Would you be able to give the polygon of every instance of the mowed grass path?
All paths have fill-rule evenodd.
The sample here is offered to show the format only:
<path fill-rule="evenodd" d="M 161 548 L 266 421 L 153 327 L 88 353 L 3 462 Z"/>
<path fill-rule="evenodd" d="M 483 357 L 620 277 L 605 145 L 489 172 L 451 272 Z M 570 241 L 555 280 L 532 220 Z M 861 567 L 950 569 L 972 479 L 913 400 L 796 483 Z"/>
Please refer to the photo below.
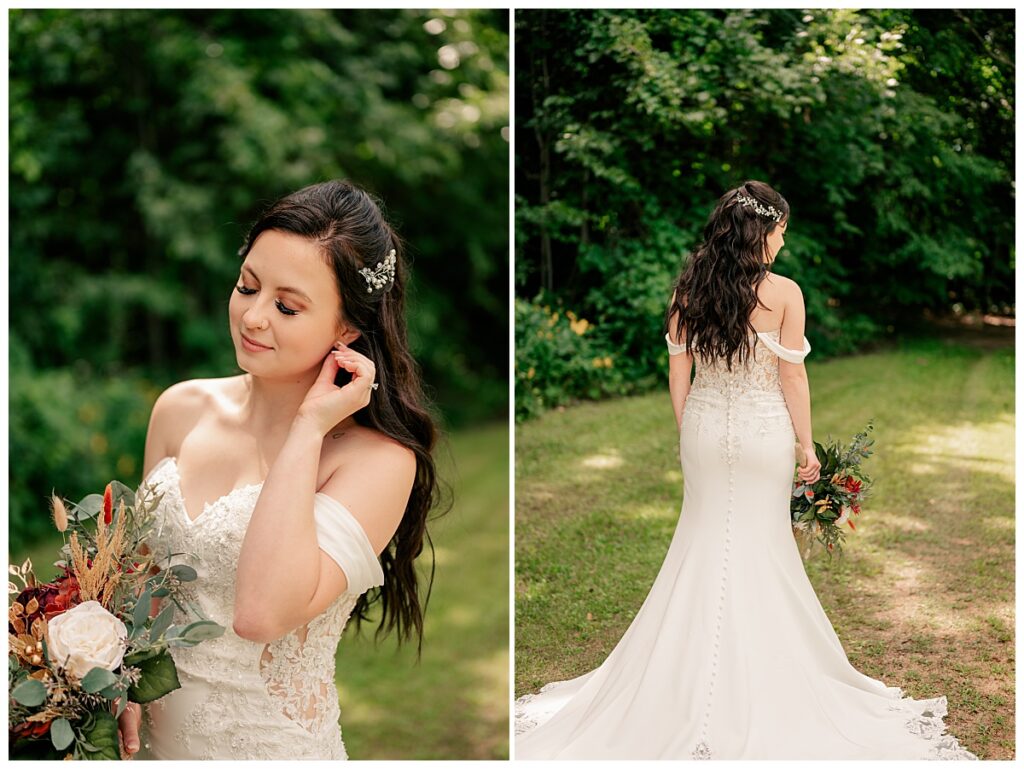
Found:
<path fill-rule="evenodd" d="M 353 634 L 354 623 L 347 628 L 337 651 L 337 676 L 343 737 L 350 757 L 361 759 L 503 759 L 508 757 L 509 662 L 508 637 L 509 631 L 508 426 L 503 423 L 458 431 L 450 437 L 450 451 L 439 451 L 439 471 L 454 487 L 454 508 L 430 526 L 436 551 L 436 576 L 426 616 L 422 658 L 417 665 L 415 643 L 398 649 L 390 637 L 374 646 L 372 625 L 365 625 L 360 636 Z M 51 564 L 60 545 L 59 538 L 11 556 L 16 564 L 31 556 L 38 577 L 46 581 L 55 574 Z M 424 585 L 429 577 L 430 561 L 429 547 L 419 559 Z"/>
<path fill-rule="evenodd" d="M 806 565 L 812 583 L 854 667 L 918 698 L 948 696 L 948 729 L 982 759 L 1011 759 L 1014 754 L 1014 337 L 1010 328 L 1002 343 L 979 345 L 933 337 L 907 341 L 894 348 L 820 363 L 808 358 L 815 440 L 823 441 L 828 434 L 845 441 L 874 418 L 875 453 L 864 465 L 875 484 L 841 560 L 815 554 Z M 546 682 L 574 677 L 599 665 L 619 640 L 642 603 L 665 556 L 681 507 L 682 485 L 673 415 L 667 392 L 576 406 L 518 426 L 516 445 L 516 696 L 533 691 Z"/>

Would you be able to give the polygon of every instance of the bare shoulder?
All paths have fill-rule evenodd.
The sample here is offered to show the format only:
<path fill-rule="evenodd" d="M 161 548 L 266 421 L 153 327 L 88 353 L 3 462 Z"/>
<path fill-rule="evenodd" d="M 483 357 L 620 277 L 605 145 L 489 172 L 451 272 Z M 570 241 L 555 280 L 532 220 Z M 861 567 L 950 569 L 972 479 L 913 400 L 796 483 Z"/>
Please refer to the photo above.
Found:
<path fill-rule="evenodd" d="M 390 437 L 374 429 L 356 425 L 338 434 L 327 434 L 324 450 L 330 474 L 319 491 L 337 500 L 352 513 L 367 535 L 376 553 L 381 553 L 393 536 L 405 512 L 415 481 L 417 469 L 416 455 L 413 451 Z"/>
<path fill-rule="evenodd" d="M 415 473 L 416 463 L 416 456 L 414 451 L 393 438 L 378 430 L 360 425 L 356 425 L 342 432 L 329 432 L 325 439 L 324 456 L 334 468 L 358 469 L 360 473 L 373 473 L 382 472 L 390 475 L 396 480 L 407 475 L 411 477 Z"/>
<path fill-rule="evenodd" d="M 799 292 L 800 288 L 796 281 L 788 277 L 774 273 L 769 273 L 764 281 L 780 292 Z"/>
<path fill-rule="evenodd" d="M 183 439 L 194 426 L 202 414 L 228 397 L 232 387 L 237 387 L 237 381 L 242 377 L 227 377 L 225 378 L 195 379 L 181 381 L 170 386 L 163 391 L 154 403 L 150 417 L 145 449 L 144 474 L 148 474 L 152 467 L 164 457 L 176 456 Z"/>
<path fill-rule="evenodd" d="M 787 306 L 791 306 L 795 304 L 803 305 L 803 297 L 801 289 L 798 283 L 789 277 L 772 273 L 769 274 L 764 282 L 769 284 L 774 294 L 781 299 Z"/>

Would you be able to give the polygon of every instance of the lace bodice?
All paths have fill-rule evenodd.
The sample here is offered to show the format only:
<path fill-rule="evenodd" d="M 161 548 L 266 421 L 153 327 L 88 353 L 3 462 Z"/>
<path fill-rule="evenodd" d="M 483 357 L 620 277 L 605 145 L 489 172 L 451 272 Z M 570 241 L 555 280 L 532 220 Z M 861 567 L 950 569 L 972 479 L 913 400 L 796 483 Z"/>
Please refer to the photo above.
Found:
<path fill-rule="evenodd" d="M 778 341 L 780 329 L 749 335 L 752 347 L 750 356 L 741 364 L 734 355 L 731 371 L 723 359 L 696 358 L 696 373 L 685 401 L 680 433 L 687 428 L 701 432 L 718 444 L 723 460 L 731 466 L 740 460 L 744 436 L 753 433 L 762 437 L 774 432 L 787 432 L 796 436 L 779 377 L 779 359 L 799 364 L 809 352 L 810 346 L 805 336 L 803 349 L 799 351 L 783 347 Z M 671 355 L 685 353 L 686 345 L 675 345 L 666 333 L 665 339 Z"/>
<path fill-rule="evenodd" d="M 752 346 L 750 357 L 742 364 L 735 355 L 730 369 L 723 358 L 715 358 L 709 360 L 699 356 L 696 360 L 696 374 L 691 386 L 691 394 L 719 395 L 733 397 L 743 394 L 767 396 L 781 395 L 778 360 L 783 359 L 793 363 L 800 363 L 810 351 L 810 345 L 805 336 L 803 349 L 798 351 L 783 347 L 778 340 L 782 329 L 775 329 L 767 332 L 756 332 L 749 335 Z M 666 333 L 665 337 L 670 354 L 677 355 L 686 351 L 686 346 L 673 344 Z"/>
<path fill-rule="evenodd" d="M 148 544 L 158 559 L 176 553 L 169 563 L 186 563 L 197 570 L 198 580 L 183 585 L 185 598 L 203 614 L 225 627 L 224 635 L 191 648 L 171 648 L 182 687 L 147 708 L 147 726 L 166 757 L 271 759 L 276 758 L 346 758 L 339 725 L 339 709 L 335 677 L 335 656 L 339 639 L 361 592 L 383 582 L 383 573 L 365 533 L 343 505 L 324 494 L 314 496 L 319 545 L 340 564 L 349 579 L 349 589 L 310 623 L 268 644 L 241 639 L 232 629 L 237 562 L 247 526 L 263 484 L 239 487 L 211 503 L 193 520 L 189 518 L 183 501 L 176 460 L 170 456 L 155 467 L 147 480 L 164 494 L 156 510 L 155 535 Z M 175 625 L 195 619 L 176 608 Z"/>

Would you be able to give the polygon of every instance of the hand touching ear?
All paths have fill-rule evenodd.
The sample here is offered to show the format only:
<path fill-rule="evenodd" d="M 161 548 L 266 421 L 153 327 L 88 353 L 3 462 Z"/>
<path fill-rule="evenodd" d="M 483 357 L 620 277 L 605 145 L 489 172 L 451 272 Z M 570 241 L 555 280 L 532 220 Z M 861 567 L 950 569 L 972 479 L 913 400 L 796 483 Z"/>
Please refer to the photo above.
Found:
<path fill-rule="evenodd" d="M 318 376 L 299 408 L 296 418 L 310 422 L 323 436 L 344 419 L 367 405 L 370 401 L 376 372 L 374 364 L 368 357 L 339 342 L 335 342 L 339 349 L 332 349 L 326 356 Z M 352 380 L 341 388 L 334 383 L 337 372 L 343 368 L 352 374 Z"/>

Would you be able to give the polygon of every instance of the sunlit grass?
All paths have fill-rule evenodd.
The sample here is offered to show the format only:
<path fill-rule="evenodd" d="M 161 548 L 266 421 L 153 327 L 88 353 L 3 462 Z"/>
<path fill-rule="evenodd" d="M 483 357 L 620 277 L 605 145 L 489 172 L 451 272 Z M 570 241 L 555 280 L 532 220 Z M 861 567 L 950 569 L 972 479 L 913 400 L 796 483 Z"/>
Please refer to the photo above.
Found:
<path fill-rule="evenodd" d="M 875 481 L 874 491 L 848 538 L 844 560 L 815 556 L 807 565 L 809 576 L 855 667 L 919 698 L 946 695 L 949 701 L 948 727 L 967 748 L 984 758 L 1012 758 L 1014 749 L 1014 362 L 1011 333 L 1004 349 L 982 349 L 938 339 L 918 339 L 893 349 L 829 361 L 808 360 L 815 439 L 822 442 L 828 434 L 846 441 L 873 418 L 876 451 L 864 467 Z M 683 498 L 676 429 L 667 391 L 642 397 L 578 405 L 517 426 L 516 444 L 516 696 L 550 681 L 574 677 L 600 664 L 628 626 L 647 593 L 667 551 Z"/>

